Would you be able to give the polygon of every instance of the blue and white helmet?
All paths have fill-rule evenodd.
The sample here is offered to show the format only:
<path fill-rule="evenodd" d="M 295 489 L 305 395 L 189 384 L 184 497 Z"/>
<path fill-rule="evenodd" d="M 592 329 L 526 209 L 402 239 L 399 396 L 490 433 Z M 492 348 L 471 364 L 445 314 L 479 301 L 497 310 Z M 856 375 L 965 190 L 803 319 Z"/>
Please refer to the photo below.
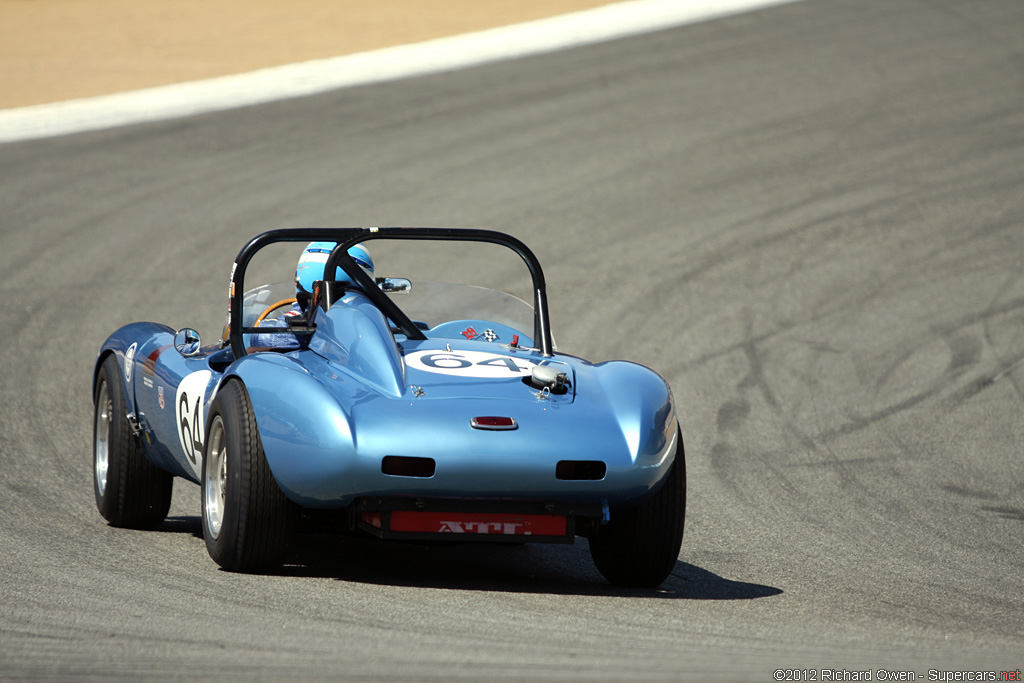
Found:
<path fill-rule="evenodd" d="M 327 260 L 336 243 L 332 242 L 312 242 L 305 247 L 297 263 L 295 282 L 297 291 L 311 296 L 314 281 L 325 279 L 324 273 Z M 367 248 L 360 243 L 348 249 L 348 255 L 373 278 L 374 272 L 373 260 Z M 337 267 L 334 279 L 351 283 L 353 281 L 343 269 Z"/>

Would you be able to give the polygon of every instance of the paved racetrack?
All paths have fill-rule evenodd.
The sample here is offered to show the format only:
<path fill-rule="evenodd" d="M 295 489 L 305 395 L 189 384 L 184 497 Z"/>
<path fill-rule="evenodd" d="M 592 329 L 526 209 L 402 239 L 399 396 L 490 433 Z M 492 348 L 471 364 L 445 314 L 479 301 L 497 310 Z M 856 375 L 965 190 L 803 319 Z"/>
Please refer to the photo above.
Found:
<path fill-rule="evenodd" d="M 0 394 L 0 678 L 239 678 L 473 680 L 772 680 L 775 668 L 901 671 L 1016 670 L 1024 657 L 1024 4 L 1004 1 L 835 0 L 811 1 L 564 53 L 179 121 L 0 146 L 0 290 L 3 294 Z M 230 262 L 245 239 L 268 228 L 328 224 L 480 226 L 510 231 L 534 247 L 547 269 L 556 337 L 562 350 L 593 359 L 626 358 L 650 365 L 669 378 L 682 411 L 690 486 L 687 533 L 676 569 L 659 592 L 610 588 L 591 565 L 584 540 L 571 547 L 421 548 L 307 538 L 281 576 L 240 576 L 217 570 L 200 539 L 197 489 L 179 483 L 169 519 L 157 533 L 108 528 L 96 512 L 91 489 L 91 370 L 97 345 L 116 327 L 141 318 L 194 327 L 213 340 L 223 319 Z"/>

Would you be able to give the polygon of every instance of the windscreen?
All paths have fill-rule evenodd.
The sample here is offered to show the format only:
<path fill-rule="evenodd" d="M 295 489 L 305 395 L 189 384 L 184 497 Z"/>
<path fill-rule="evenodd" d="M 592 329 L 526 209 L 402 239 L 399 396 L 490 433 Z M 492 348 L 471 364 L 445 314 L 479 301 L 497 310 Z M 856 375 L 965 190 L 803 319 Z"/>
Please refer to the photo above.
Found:
<path fill-rule="evenodd" d="M 521 299 L 505 292 L 477 286 L 453 283 L 422 281 L 411 281 L 411 287 L 408 293 L 390 295 L 395 303 L 414 322 L 425 323 L 428 329 L 447 322 L 472 319 L 490 321 L 505 325 L 532 337 L 534 324 L 534 308 Z"/>

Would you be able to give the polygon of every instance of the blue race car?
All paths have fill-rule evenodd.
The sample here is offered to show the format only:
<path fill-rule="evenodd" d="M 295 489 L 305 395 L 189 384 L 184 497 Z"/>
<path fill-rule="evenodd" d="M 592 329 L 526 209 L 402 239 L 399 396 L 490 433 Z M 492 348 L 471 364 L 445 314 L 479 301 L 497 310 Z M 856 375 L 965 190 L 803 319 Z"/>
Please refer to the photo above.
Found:
<path fill-rule="evenodd" d="M 140 321 L 120 328 L 101 345 L 94 372 L 94 484 L 98 510 L 112 526 L 155 529 L 168 514 L 174 476 L 201 485 L 203 535 L 211 557 L 224 569 L 247 572 L 273 569 L 285 561 L 290 539 L 300 528 L 330 529 L 394 540 L 573 543 L 575 536 L 587 537 L 596 568 L 614 585 L 655 587 L 674 569 L 683 535 L 686 485 L 683 444 L 671 390 L 663 378 L 648 368 L 622 360 L 594 364 L 556 351 L 550 328 L 544 275 L 536 257 L 521 241 L 497 231 L 430 228 L 320 228 L 270 231 L 254 238 L 239 252 L 231 272 L 227 324 L 220 343 L 203 347 L 196 331 Z M 517 254 L 528 268 L 533 304 L 492 288 L 397 278 L 374 278 L 357 255 L 369 255 L 364 244 L 382 240 L 398 250 L 428 241 L 496 244 Z M 320 278 L 298 288 L 291 282 L 251 286 L 245 277 L 254 257 L 270 245 L 318 242 Z"/>

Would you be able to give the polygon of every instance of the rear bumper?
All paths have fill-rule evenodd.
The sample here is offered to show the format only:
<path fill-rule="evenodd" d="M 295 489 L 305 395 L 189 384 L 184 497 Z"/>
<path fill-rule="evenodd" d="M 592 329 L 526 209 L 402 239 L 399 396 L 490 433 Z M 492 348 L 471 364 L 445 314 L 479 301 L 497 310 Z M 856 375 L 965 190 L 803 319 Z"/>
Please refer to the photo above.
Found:
<path fill-rule="evenodd" d="M 350 527 L 380 538 L 390 540 L 469 542 L 573 543 L 575 535 L 587 535 L 603 519 L 607 519 L 608 509 L 599 505 L 444 499 L 418 499 L 373 497 L 358 499 L 349 510 Z"/>

